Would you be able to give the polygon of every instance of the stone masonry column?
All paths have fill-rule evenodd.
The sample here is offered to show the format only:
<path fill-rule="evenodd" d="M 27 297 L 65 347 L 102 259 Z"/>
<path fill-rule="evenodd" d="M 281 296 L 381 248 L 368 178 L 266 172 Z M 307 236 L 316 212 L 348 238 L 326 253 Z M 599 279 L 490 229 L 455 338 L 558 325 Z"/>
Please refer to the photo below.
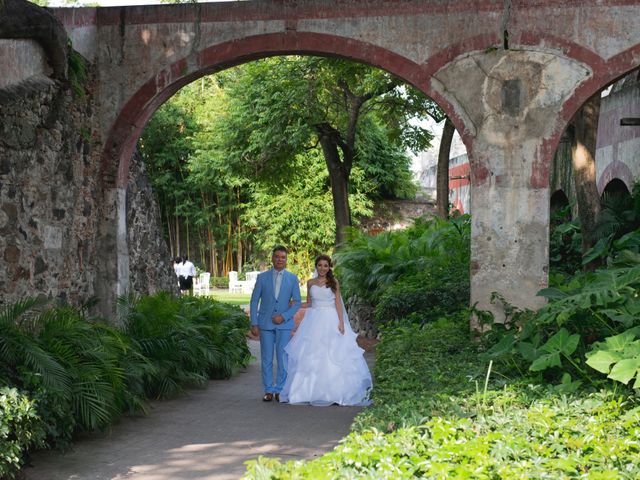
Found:
<path fill-rule="evenodd" d="M 535 296 L 538 290 L 547 286 L 548 277 L 549 193 L 549 170 L 558 132 L 565 126 L 559 117 L 563 103 L 591 73 L 585 66 L 558 54 L 518 50 L 494 50 L 473 53 L 459 57 L 438 71 L 432 78 L 432 87 L 450 102 L 467 129 L 462 134 L 470 151 L 472 235 L 471 244 L 471 304 L 493 313 L 497 321 L 504 321 L 504 311 L 500 303 L 491 304 L 492 292 L 497 292 L 509 303 L 520 308 L 538 309 L 545 301 Z"/>

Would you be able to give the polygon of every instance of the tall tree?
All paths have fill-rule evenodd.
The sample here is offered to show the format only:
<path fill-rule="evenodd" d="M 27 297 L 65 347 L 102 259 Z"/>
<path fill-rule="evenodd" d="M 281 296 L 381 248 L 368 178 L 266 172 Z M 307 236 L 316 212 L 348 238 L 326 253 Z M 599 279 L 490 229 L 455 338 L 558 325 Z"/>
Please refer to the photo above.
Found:
<path fill-rule="evenodd" d="M 572 153 L 572 162 L 574 177 L 578 212 L 582 231 L 582 249 L 584 253 L 592 247 L 596 240 L 596 220 L 601 208 L 599 195 L 596 182 L 596 170 L 595 161 L 596 145 L 601 98 L 600 91 L 583 105 L 573 118 L 568 130 L 571 139 Z"/>
<path fill-rule="evenodd" d="M 258 176 L 284 181 L 291 159 L 304 150 L 320 146 L 329 175 L 336 228 L 336 245 L 344 240 L 344 229 L 352 224 L 349 202 L 350 178 L 354 164 L 361 160 L 355 143 L 366 118 L 383 126 L 389 135 L 388 141 L 399 146 L 424 149 L 432 138 L 430 132 L 409 123 L 410 119 L 438 109 L 434 103 L 419 92 L 383 71 L 361 64 L 348 61 L 316 57 L 277 57 L 251 63 L 222 74 L 230 102 L 229 117 L 221 120 L 220 135 L 226 142 L 224 150 L 230 153 L 229 160 L 238 168 L 248 169 Z"/>
<path fill-rule="evenodd" d="M 454 132 L 455 128 L 449 117 L 446 117 L 443 129 L 439 150 L 437 168 L 436 186 L 437 208 L 437 212 L 439 217 L 444 219 L 448 218 L 449 212 L 449 159 Z"/>

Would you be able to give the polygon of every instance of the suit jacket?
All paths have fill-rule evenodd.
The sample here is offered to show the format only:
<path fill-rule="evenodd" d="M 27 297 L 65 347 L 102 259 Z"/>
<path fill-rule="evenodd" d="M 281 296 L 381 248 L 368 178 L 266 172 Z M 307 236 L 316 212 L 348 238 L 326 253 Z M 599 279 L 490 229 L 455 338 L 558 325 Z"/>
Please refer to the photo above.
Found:
<path fill-rule="evenodd" d="M 292 273 L 284 269 L 278 299 L 275 295 L 274 284 L 274 270 L 270 269 L 258 275 L 256 281 L 252 294 L 250 304 L 250 316 L 252 325 L 258 325 L 260 329 L 266 330 L 283 329 L 292 329 L 294 325 L 293 317 L 300 308 L 301 304 L 301 299 L 298 278 Z M 273 323 L 272 317 L 279 314 L 286 320 L 280 324 Z"/>

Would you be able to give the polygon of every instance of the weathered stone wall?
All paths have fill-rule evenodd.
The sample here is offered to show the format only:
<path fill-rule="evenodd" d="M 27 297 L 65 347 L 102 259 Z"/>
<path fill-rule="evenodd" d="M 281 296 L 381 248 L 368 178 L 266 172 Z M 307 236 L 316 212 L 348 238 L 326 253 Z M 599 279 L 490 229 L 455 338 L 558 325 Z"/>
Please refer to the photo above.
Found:
<path fill-rule="evenodd" d="M 92 141 L 91 137 L 92 105 L 87 98 L 75 98 L 70 90 L 44 76 L 35 76 L 8 90 L 0 90 L 0 256 L 0 303 L 9 303 L 23 297 L 37 295 L 64 300 L 77 304 L 86 300 L 94 294 L 96 251 L 96 215 L 98 199 L 97 186 L 99 163 L 92 160 Z"/>
<path fill-rule="evenodd" d="M 167 243 L 162 235 L 162 226 L 160 218 L 160 210 L 156 201 L 141 157 L 136 153 L 133 157 L 130 165 L 129 182 L 127 188 L 127 219 L 128 245 L 130 276 L 130 288 L 136 292 L 153 293 L 160 290 L 177 292 L 177 286 Z"/>
<path fill-rule="evenodd" d="M 27 296 L 40 296 L 79 305 L 94 296 L 100 297 L 103 313 L 113 312 L 114 298 L 101 298 L 113 295 L 107 267 L 115 265 L 119 256 L 104 238 L 115 235 L 115 226 L 104 219 L 114 214 L 113 198 L 101 189 L 101 166 L 92 133 L 94 107 L 90 95 L 78 96 L 61 83 L 44 76 L 33 76 L 27 80 L 0 91 L 0 304 L 8 304 Z M 152 293 L 159 290 L 176 290 L 167 247 L 162 235 L 158 209 L 143 164 L 138 160 L 133 160 L 126 193 L 127 255 L 130 267 L 129 288 L 138 293 Z"/>
<path fill-rule="evenodd" d="M 365 338 L 373 339 L 378 337 L 378 331 L 375 320 L 375 308 L 360 300 L 356 295 L 346 300 L 345 305 L 348 313 L 350 325 L 355 333 Z"/>
<path fill-rule="evenodd" d="M 434 202 L 418 199 L 416 200 L 385 200 L 376 203 L 374 207 L 374 213 L 372 217 L 363 219 L 360 224 L 360 227 L 367 232 L 373 234 L 385 231 L 403 229 L 413 224 L 417 218 L 430 218 L 436 214 Z"/>

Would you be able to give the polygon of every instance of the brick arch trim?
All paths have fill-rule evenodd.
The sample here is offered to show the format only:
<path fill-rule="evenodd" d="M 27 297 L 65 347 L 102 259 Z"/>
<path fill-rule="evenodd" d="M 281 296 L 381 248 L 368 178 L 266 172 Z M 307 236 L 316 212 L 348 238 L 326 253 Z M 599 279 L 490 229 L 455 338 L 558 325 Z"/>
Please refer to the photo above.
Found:
<path fill-rule="evenodd" d="M 561 51 L 568 57 L 587 65 L 593 70 L 593 75 L 580 85 L 571 97 L 564 102 L 559 116 L 556 120 L 556 126 L 553 137 L 544 140 L 542 158 L 548 169 L 561 138 L 569 123 L 575 114 L 587 100 L 613 82 L 621 78 L 630 72 L 640 67 L 640 43 L 606 60 L 596 54 L 591 50 L 563 39 L 545 34 L 541 32 L 530 32 L 523 36 L 523 40 L 533 42 L 536 37 L 546 45 Z M 605 182 L 602 188 L 598 187 L 601 193 L 607 182 Z"/>
<path fill-rule="evenodd" d="M 159 72 L 134 93 L 121 110 L 109 133 L 102 156 L 102 167 L 104 182 L 122 187 L 126 186 L 130 159 L 144 127 L 158 107 L 185 85 L 203 76 L 250 61 L 275 55 L 298 54 L 332 56 L 366 63 L 385 70 L 420 89 L 441 107 L 451 119 L 468 149 L 473 141 L 466 133 L 463 122 L 449 102 L 430 87 L 430 76 L 457 55 L 465 51 L 485 48 L 488 41 L 498 42 L 498 38 L 489 38 L 485 35 L 470 39 L 435 55 L 425 65 L 420 65 L 403 56 L 381 47 L 349 38 L 310 32 L 281 32 L 277 33 L 252 36 L 207 47 L 196 54 L 196 68 L 190 68 L 194 57 L 179 60 Z"/>
<path fill-rule="evenodd" d="M 606 187 L 612 180 L 617 179 L 621 180 L 626 186 L 629 192 L 632 191 L 634 183 L 634 177 L 629 167 L 625 163 L 618 161 L 614 161 L 606 167 L 600 176 L 597 183 L 598 192 L 601 196 Z"/>

